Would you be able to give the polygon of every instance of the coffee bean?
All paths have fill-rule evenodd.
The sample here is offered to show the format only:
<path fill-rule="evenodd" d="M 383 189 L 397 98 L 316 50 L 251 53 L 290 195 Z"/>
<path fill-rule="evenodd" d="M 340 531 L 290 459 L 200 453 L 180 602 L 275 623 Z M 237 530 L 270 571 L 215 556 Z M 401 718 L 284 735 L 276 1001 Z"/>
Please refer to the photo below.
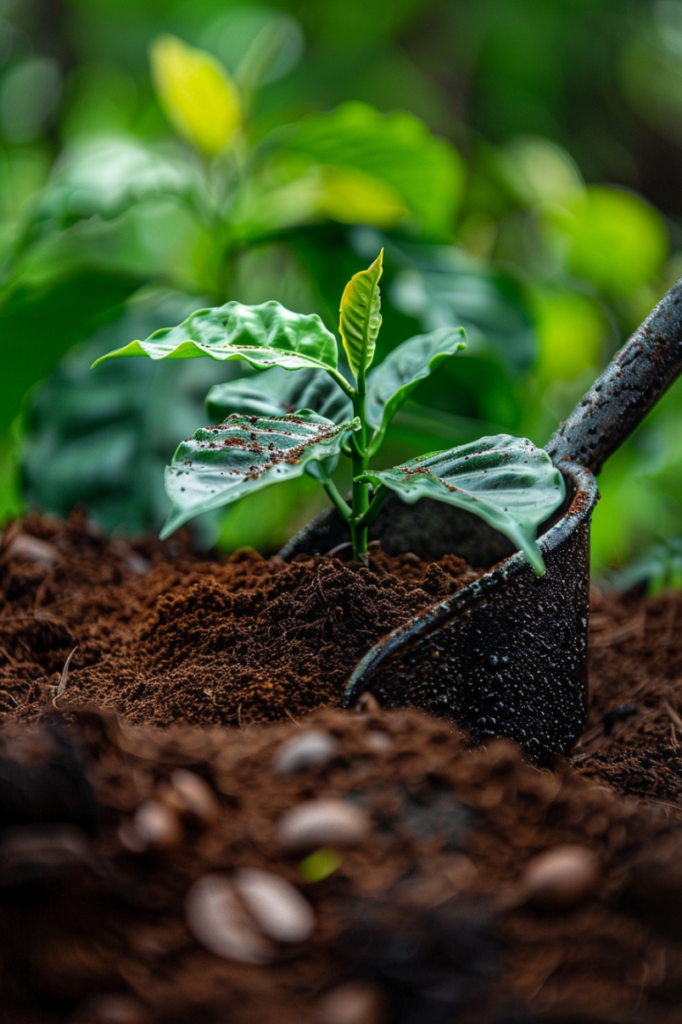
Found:
<path fill-rule="evenodd" d="M 150 850 L 160 851 L 173 849 L 179 845 L 182 839 L 182 831 L 177 814 L 162 802 L 155 800 L 147 800 L 138 807 L 131 822 L 126 823 L 119 828 L 119 838 L 122 844 L 133 853 L 141 853 Z"/>
<path fill-rule="evenodd" d="M 249 911 L 263 932 L 271 938 L 284 943 L 299 943 L 309 938 L 315 928 L 315 919 L 313 911 L 308 902 L 296 888 L 280 876 L 267 871 L 253 868 L 242 868 L 237 871 L 234 878 L 235 888 Z"/>
<path fill-rule="evenodd" d="M 358 981 L 350 981 L 330 991 L 318 1001 L 315 1011 L 316 1024 L 381 1024 L 386 1018 L 385 1000 L 381 991 L 378 987 L 368 982 Z"/>
<path fill-rule="evenodd" d="M 327 733 L 317 730 L 311 730 L 295 738 L 284 745 L 277 751 L 274 760 L 274 769 L 277 775 L 282 776 L 290 775 L 311 767 L 321 768 L 327 765 L 337 753 L 338 747 L 337 741 Z"/>
<path fill-rule="evenodd" d="M 24 561 L 55 566 L 61 561 L 61 556 L 53 545 L 27 534 L 20 533 L 13 538 L 8 546 L 7 551 L 8 556 L 19 561 Z"/>
<path fill-rule="evenodd" d="M 586 847 L 574 845 L 564 845 L 541 853 L 528 863 L 521 880 L 522 901 L 537 909 L 556 911 L 571 909 L 584 902 L 595 890 L 599 881 L 600 873 L 598 857 Z"/>
<path fill-rule="evenodd" d="M 377 754 L 387 753 L 392 748 L 392 741 L 390 735 L 386 732 L 382 730 L 369 730 L 365 737 L 365 743 L 367 747 Z"/>
<path fill-rule="evenodd" d="M 293 850 L 312 849 L 323 846 L 335 846 L 344 847 L 356 845 L 364 840 L 370 832 L 370 823 L 364 811 L 344 800 L 333 798 L 310 801 L 293 807 L 280 818 L 277 829 L 278 838 L 284 847 Z"/>
<path fill-rule="evenodd" d="M 210 952 L 222 958 L 250 964 L 264 964 L 272 958 L 272 948 L 266 938 L 260 934 L 241 903 L 231 882 L 222 875 L 206 875 L 194 884 L 187 895 L 185 908 L 187 924 L 191 933 Z"/>
<path fill-rule="evenodd" d="M 214 792 L 207 782 L 196 774 L 184 769 L 175 769 L 171 775 L 170 782 L 173 793 L 177 798 L 177 807 L 181 812 L 192 816 L 203 825 L 208 826 L 212 824 L 220 818 L 220 805 Z"/>
<path fill-rule="evenodd" d="M 148 1013 L 139 1001 L 127 995 L 110 993 L 96 996 L 85 1004 L 76 1015 L 74 1024 L 149 1024 L 150 1019 Z"/>

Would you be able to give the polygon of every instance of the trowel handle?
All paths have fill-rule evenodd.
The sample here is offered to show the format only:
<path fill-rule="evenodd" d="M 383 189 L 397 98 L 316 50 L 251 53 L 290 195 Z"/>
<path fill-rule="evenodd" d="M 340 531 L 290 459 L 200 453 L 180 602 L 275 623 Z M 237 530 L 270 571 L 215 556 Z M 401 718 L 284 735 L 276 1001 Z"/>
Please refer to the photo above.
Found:
<path fill-rule="evenodd" d="M 605 462 L 643 420 L 649 411 L 682 371 L 682 279 L 680 279 L 663 298 L 615 357 L 567 419 L 557 430 L 545 447 L 555 465 L 565 461 L 576 463 L 598 474 Z"/>

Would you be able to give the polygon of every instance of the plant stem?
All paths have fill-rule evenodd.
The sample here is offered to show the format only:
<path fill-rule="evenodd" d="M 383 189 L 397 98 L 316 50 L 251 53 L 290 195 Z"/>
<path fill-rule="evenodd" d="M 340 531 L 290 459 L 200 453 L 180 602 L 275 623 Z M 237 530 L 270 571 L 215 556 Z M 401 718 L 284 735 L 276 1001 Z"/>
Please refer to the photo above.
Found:
<path fill-rule="evenodd" d="M 351 510 L 347 503 L 332 480 L 324 475 L 322 478 L 323 485 L 328 495 L 336 509 L 341 516 L 347 523 L 351 524 Z"/>
<path fill-rule="evenodd" d="M 362 525 L 367 527 L 372 524 L 378 515 L 389 493 L 388 489 L 385 485 L 381 484 L 375 492 L 368 509 L 362 519 Z"/>
<path fill-rule="evenodd" d="M 360 419 L 361 429 L 353 435 L 353 471 L 351 537 L 354 559 L 366 565 L 368 561 L 367 545 L 368 541 L 368 524 L 364 522 L 364 518 L 370 507 L 369 497 L 370 485 L 358 479 L 368 470 L 369 456 L 367 448 L 367 424 L 365 410 L 365 385 L 364 374 L 358 377 L 357 387 L 353 399 L 354 414 Z"/>

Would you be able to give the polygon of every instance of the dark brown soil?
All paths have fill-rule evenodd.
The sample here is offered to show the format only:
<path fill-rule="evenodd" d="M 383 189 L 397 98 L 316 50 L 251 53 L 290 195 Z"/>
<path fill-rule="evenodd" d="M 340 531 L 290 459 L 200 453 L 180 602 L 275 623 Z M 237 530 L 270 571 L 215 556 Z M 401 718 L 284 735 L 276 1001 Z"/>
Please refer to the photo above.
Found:
<path fill-rule="evenodd" d="M 52 699 L 66 655 L 76 646 L 65 699 L 68 703 L 90 701 L 124 714 L 129 720 L 165 725 L 180 720 L 200 724 L 239 724 L 297 716 L 322 706 L 337 705 L 355 665 L 378 639 L 421 610 L 453 593 L 480 575 L 452 555 L 428 565 L 409 553 L 393 559 L 374 547 L 368 569 L 333 558 L 297 557 L 292 564 L 245 549 L 224 562 L 200 561 L 176 544 L 152 545 L 138 552 L 120 542 L 109 545 L 76 517 L 67 529 L 37 517 L 8 529 L 0 553 L 0 711 L 31 718 Z M 50 545 L 47 552 L 30 547 L 32 537 Z"/>
<path fill-rule="evenodd" d="M 474 750 L 454 725 L 413 712 L 334 710 L 353 665 L 372 644 L 402 618 L 447 595 L 472 576 L 456 558 L 427 566 L 409 555 L 393 561 L 375 549 L 369 570 L 328 558 L 286 564 L 246 552 L 222 564 L 202 561 L 178 544 L 108 545 L 77 519 L 67 528 L 34 517 L 7 529 L 0 554 L 0 856 L 0 1020 L 9 1024 L 456 1024 L 673 1024 L 682 1012 L 682 595 L 665 595 L 655 601 L 593 593 L 590 720 L 575 756 L 542 771 L 529 766 L 514 746 L 501 740 Z M 263 868 L 292 883 L 315 911 L 315 931 L 299 944 L 274 944 L 269 965 L 248 965 L 209 952 L 188 920 L 186 899 L 192 884 L 210 874 L 230 879 L 242 867 Z M 330 840 L 316 860 L 286 847 L 279 827 L 283 813 L 308 801 L 332 797 L 363 813 L 366 829 L 349 846 Z M 589 890 L 560 906 L 534 901 L 526 870 L 535 857 L 564 843 L 595 854 L 599 866 Z M 329 748 L 326 759 L 285 775 L 280 751 L 315 729 Z M 204 780 L 217 805 L 200 814 L 179 803 L 173 774 L 179 767 Z M 140 822 L 151 806 L 157 825 L 154 841 L 141 842 Z M 53 706 L 64 661 L 78 645 L 64 689 Z M 295 652 L 296 676 L 285 652 Z"/>

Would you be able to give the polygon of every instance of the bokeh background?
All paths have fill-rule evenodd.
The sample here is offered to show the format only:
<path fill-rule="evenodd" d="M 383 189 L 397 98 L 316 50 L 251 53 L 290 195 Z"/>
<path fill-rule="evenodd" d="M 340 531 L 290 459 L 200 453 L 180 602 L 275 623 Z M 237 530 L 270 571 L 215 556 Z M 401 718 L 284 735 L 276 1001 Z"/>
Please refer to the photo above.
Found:
<path fill-rule="evenodd" d="M 0 513 L 4 520 L 32 504 L 62 515 L 78 502 L 107 530 L 131 534 L 157 529 L 166 512 L 161 473 L 178 440 L 206 422 L 202 399 L 208 386 L 244 370 L 201 360 L 158 366 L 137 359 L 88 370 L 95 355 L 180 320 L 193 309 L 234 299 L 247 303 L 275 299 L 300 312 L 318 312 L 333 329 L 343 283 L 385 247 L 383 352 L 415 333 L 451 323 L 467 327 L 470 347 L 419 390 L 395 423 L 383 458 L 387 463 L 504 430 L 544 443 L 617 348 L 682 271 L 682 0 L 449 0 L 286 0 L 266 5 L 210 0 L 0 0 Z M 593 557 L 596 573 L 657 586 L 682 583 L 682 386 L 677 385 L 606 467 L 599 481 L 603 496 L 594 518 Z M 169 34 L 217 59 L 240 91 L 240 128 L 225 148 L 175 119 L 150 70 L 150 47 Z M 263 492 L 197 525 L 197 543 L 273 549 L 325 503 L 312 480 L 302 480 Z"/>

